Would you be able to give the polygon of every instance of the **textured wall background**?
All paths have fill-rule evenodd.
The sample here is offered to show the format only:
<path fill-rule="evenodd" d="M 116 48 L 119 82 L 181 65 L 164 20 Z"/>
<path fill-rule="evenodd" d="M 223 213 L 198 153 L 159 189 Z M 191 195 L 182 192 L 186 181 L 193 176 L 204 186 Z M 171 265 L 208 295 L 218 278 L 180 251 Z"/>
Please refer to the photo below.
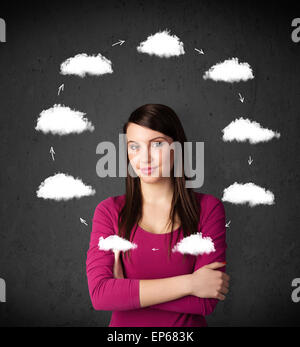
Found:
<path fill-rule="evenodd" d="M 199 191 L 221 198 L 224 188 L 235 182 L 252 182 L 271 190 L 275 195 L 275 205 L 262 205 L 252 208 L 247 205 L 234 205 L 224 202 L 227 220 L 231 222 L 227 232 L 227 272 L 231 277 L 231 289 L 225 301 L 219 303 L 214 313 L 206 318 L 210 326 L 234 326 L 299 325 L 300 304 L 291 301 L 291 281 L 300 276 L 299 195 L 299 173 L 300 45 L 291 40 L 291 19 L 300 16 L 300 11 L 285 2 L 277 2 L 268 7 L 257 2 L 205 1 L 70 1 L 17 4 L 13 0 L 2 6 L 0 17 L 7 21 L 7 42 L 0 44 L 1 227 L 0 232 L 0 277 L 7 281 L 6 303 L 0 303 L 0 326 L 108 326 L 111 312 L 93 311 L 88 292 L 85 264 L 94 209 L 99 202 L 109 196 L 124 194 L 124 178 L 99 178 L 96 174 L 96 146 L 101 141 L 112 141 L 117 145 L 122 126 L 134 109 L 145 103 L 162 103 L 171 107 L 179 114 L 189 141 L 205 141 L 205 182 Z M 96 128 L 94 132 L 65 136 L 45 135 L 34 130 L 39 113 L 57 102 L 85 112 Z M 63 202 L 36 198 L 36 191 L 42 180 L 58 171 L 67 172 L 96 188 L 96 195 Z M 269 128 L 281 132 L 281 138 L 254 145 L 247 143 L 223 143 L 221 130 L 239 116 L 248 117 Z M 58 67 L 66 59 L 79 53 L 101 54 L 112 60 L 114 73 L 97 77 L 62 76 Z M 168 28 L 183 41 L 186 54 L 177 58 L 164 59 L 136 52 L 136 47 L 151 34 Z M 253 80 L 233 84 L 202 79 L 202 74 L 212 65 L 233 56 L 251 64 L 255 76 Z M 51 145 L 56 151 L 54 162 L 49 152 Z M 57 96 L 58 88 L 64 82 L 64 92 Z M 124 45 L 111 46 L 120 39 L 126 41 Z M 238 99 L 239 91 L 246 98 L 243 104 Z M 193 48 L 204 49 L 205 55 L 199 55 Z M 250 167 L 247 162 L 249 155 L 255 160 Z M 80 224 L 80 217 L 87 221 L 88 226 Z"/>

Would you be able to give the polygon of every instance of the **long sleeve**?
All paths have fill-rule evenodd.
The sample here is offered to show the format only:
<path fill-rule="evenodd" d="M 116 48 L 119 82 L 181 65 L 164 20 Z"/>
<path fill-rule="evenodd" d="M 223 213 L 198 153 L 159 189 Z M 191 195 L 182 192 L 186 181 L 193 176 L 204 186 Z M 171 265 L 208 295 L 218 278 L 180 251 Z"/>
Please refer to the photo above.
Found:
<path fill-rule="evenodd" d="M 215 262 L 222 262 L 226 261 L 226 250 L 227 246 L 226 242 L 225 209 L 223 203 L 217 198 L 213 197 L 210 207 L 202 226 L 202 237 L 211 237 L 216 251 L 208 254 L 198 255 L 195 263 L 194 270 L 195 271 L 205 265 Z M 150 306 L 153 308 L 170 311 L 193 314 L 197 314 L 205 316 L 211 314 L 214 310 L 219 300 L 214 298 L 201 298 L 191 295 L 189 295 L 178 299 Z M 225 273 L 226 266 L 216 269 Z"/>
<path fill-rule="evenodd" d="M 130 310 L 140 308 L 139 289 L 139 279 L 115 279 L 113 275 L 114 255 L 113 251 L 100 250 L 98 246 L 99 239 L 101 236 L 104 238 L 115 234 L 112 221 L 112 216 L 109 210 L 111 207 L 109 198 L 99 203 L 95 210 L 92 225 L 92 231 L 90 237 L 90 242 L 86 260 L 86 269 L 89 293 L 94 310 L 105 310 L 109 311 L 120 310 Z"/>

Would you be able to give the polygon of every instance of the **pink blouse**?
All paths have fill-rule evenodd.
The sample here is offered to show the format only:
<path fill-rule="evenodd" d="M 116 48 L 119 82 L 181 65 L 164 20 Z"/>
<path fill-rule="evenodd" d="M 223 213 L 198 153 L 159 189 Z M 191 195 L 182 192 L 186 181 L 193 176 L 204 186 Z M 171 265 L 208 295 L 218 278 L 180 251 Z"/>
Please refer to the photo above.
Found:
<path fill-rule="evenodd" d="M 125 202 L 125 195 L 113 196 L 101 201 L 95 209 L 89 247 L 86 260 L 86 268 L 89 292 L 92 304 L 95 310 L 113 311 L 110 322 L 108 327 L 201 327 L 208 326 L 205 317 L 213 312 L 219 300 L 212 298 L 201 298 L 191 295 L 185 296 L 178 299 L 142 308 L 140 307 L 139 292 L 139 280 L 144 279 L 152 279 L 176 276 L 190 273 L 209 263 L 226 261 L 226 242 L 225 209 L 223 203 L 217 198 L 212 195 L 195 192 L 201 209 L 198 230 L 202 232 L 202 237 L 210 237 L 214 244 L 215 252 L 193 255 L 187 254 L 184 262 L 181 252 L 171 252 L 170 261 L 167 254 L 170 237 L 172 236 L 172 247 L 183 238 L 182 227 L 165 234 L 155 234 L 147 231 L 138 226 L 132 241 L 138 246 L 130 250 L 131 254 L 130 261 L 121 254 L 124 267 L 124 279 L 115 279 L 113 275 L 114 257 L 113 251 L 99 250 L 98 243 L 101 236 L 105 238 L 111 235 L 117 235 L 118 225 L 118 213 Z M 216 270 L 225 272 L 225 265 Z M 181 233 L 176 243 L 177 233 Z"/>

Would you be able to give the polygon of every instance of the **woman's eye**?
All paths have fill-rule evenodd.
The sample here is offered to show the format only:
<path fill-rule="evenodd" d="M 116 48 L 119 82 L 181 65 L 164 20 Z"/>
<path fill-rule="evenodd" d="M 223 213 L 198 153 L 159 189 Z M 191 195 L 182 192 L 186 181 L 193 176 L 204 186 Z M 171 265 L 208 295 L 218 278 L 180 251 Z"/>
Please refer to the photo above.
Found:
<path fill-rule="evenodd" d="M 135 145 L 131 145 L 129 148 L 132 150 L 137 150 L 135 149 L 139 147 Z"/>
<path fill-rule="evenodd" d="M 164 142 L 160 141 L 162 142 L 158 141 L 157 142 L 153 142 L 153 144 L 157 144 L 158 145 L 153 147 L 161 147 L 163 143 Z"/>

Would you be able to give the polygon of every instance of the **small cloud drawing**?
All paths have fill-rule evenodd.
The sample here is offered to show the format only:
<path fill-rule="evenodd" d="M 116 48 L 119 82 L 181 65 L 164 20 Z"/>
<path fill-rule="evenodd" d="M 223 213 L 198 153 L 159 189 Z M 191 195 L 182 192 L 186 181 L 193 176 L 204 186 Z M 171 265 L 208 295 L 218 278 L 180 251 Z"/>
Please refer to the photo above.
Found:
<path fill-rule="evenodd" d="M 203 74 L 203 79 L 210 79 L 216 81 L 221 81 L 233 83 L 233 82 L 246 81 L 254 78 L 253 72 L 250 66 L 247 62 L 241 63 L 238 62 L 238 58 L 233 58 L 225 60 L 224 62 L 218 63 L 214 65 L 208 70 Z"/>
<path fill-rule="evenodd" d="M 112 62 L 108 59 L 103 56 L 99 53 L 98 55 L 88 55 L 85 53 L 75 55 L 74 57 L 69 58 L 63 62 L 60 66 L 60 73 L 63 75 L 77 75 L 83 78 L 88 74 L 91 75 L 101 75 L 113 72 L 112 67 Z"/>
<path fill-rule="evenodd" d="M 99 239 L 99 243 L 98 244 L 99 250 L 104 250 L 109 251 L 107 250 L 118 251 L 128 251 L 126 250 L 137 248 L 136 244 L 131 242 L 128 240 L 121 237 L 117 235 L 111 235 L 103 239 L 102 235 Z"/>
<path fill-rule="evenodd" d="M 280 138 L 280 133 L 271 130 L 263 127 L 257 122 L 251 120 L 247 118 L 240 117 L 240 118 L 233 121 L 227 126 L 222 130 L 223 134 L 223 141 L 231 141 L 235 140 L 240 142 L 244 142 L 248 140 L 251 144 L 255 144 L 261 142 L 265 142 L 269 141 L 273 138 Z"/>
<path fill-rule="evenodd" d="M 215 251 L 214 243 L 210 237 L 202 237 L 202 233 L 200 231 L 199 233 L 193 234 L 189 236 L 185 237 L 173 247 L 172 252 L 176 252 L 177 251 L 183 254 L 188 253 L 186 254 L 197 255 L 206 253 L 208 254 Z"/>
<path fill-rule="evenodd" d="M 45 199 L 62 200 L 69 200 L 73 198 L 80 198 L 86 196 L 94 195 L 96 192 L 92 187 L 84 184 L 80 178 L 75 178 L 70 175 L 62 173 L 57 173 L 47 178 L 41 183 L 37 191 L 37 197 Z"/>
<path fill-rule="evenodd" d="M 251 182 L 243 184 L 235 182 L 235 183 L 224 189 L 222 200 L 235 204 L 244 204 L 248 203 L 250 207 L 252 207 L 261 204 L 265 204 L 270 205 L 274 204 L 274 194 L 270 191 Z"/>
<path fill-rule="evenodd" d="M 39 117 L 37 120 L 37 124 L 35 128 L 37 131 L 41 131 L 45 134 L 49 133 L 61 135 L 68 135 L 72 133 L 81 133 L 85 131 L 90 131 L 91 133 L 95 129 L 91 122 L 87 118 L 83 117 L 86 113 L 81 112 L 76 110 L 73 110 L 67 106 L 62 105 L 58 104 L 54 104 L 54 106 L 41 112 Z"/>
<path fill-rule="evenodd" d="M 148 36 L 146 40 L 140 43 L 140 44 L 137 48 L 138 53 L 146 53 L 150 55 L 156 55 L 160 57 L 165 57 L 167 58 L 173 56 L 177 56 L 185 54 L 184 47 L 183 43 L 179 39 L 176 35 L 170 35 L 170 30 L 163 30 L 165 31 L 158 32 L 153 35 Z"/>

